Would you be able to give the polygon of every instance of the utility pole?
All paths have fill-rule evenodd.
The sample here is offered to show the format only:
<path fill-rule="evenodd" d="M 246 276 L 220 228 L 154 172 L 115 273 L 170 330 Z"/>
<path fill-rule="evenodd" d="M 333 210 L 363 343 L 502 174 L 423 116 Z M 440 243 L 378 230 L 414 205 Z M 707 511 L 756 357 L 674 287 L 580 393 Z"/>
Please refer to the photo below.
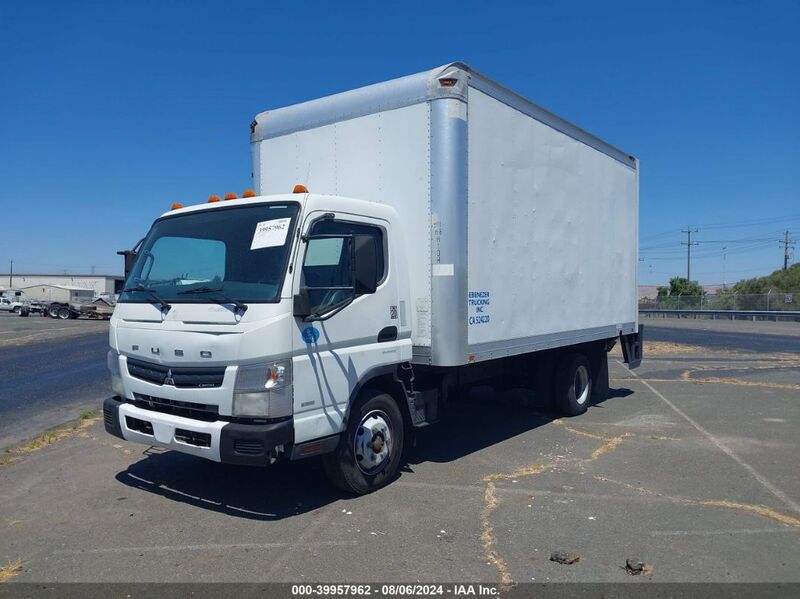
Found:
<path fill-rule="evenodd" d="M 723 255 L 723 282 L 722 280 L 723 290 L 727 289 L 726 288 L 726 256 L 727 246 L 723 246 L 722 249 Z"/>
<path fill-rule="evenodd" d="M 13 289 L 13 262 L 14 264 L 13 258 L 10 262 L 9 286 L 10 289 Z"/>
<path fill-rule="evenodd" d="M 680 231 L 687 234 L 687 242 L 681 242 L 681 245 L 687 245 L 687 275 L 686 277 L 687 281 L 691 281 L 690 276 L 690 271 L 691 249 L 692 245 L 699 245 L 699 242 L 692 242 L 691 237 L 692 233 L 697 233 L 699 229 L 691 229 L 688 225 L 686 230 Z"/>
<path fill-rule="evenodd" d="M 784 246 L 784 258 L 783 271 L 787 270 L 788 266 L 789 254 L 789 248 L 793 248 L 796 242 L 789 239 L 789 232 L 788 228 L 785 232 L 783 240 L 779 240 L 779 243 Z"/>

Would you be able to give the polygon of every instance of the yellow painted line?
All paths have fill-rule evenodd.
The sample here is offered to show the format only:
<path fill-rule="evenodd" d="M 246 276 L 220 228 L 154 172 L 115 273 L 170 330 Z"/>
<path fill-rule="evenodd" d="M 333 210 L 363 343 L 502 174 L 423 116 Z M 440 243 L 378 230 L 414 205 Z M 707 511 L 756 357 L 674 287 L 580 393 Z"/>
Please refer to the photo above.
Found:
<path fill-rule="evenodd" d="M 795 513 L 800 513 L 800 505 L 789 497 L 781 490 L 743 460 L 721 441 L 715 436 L 689 416 L 682 410 L 669 400 L 646 380 L 640 377 L 634 372 L 629 370 L 629 372 L 653 393 L 718 448 L 727 455 L 744 469 L 767 490 L 784 504 L 792 509 Z M 621 361 L 617 360 L 620 365 L 627 369 Z"/>

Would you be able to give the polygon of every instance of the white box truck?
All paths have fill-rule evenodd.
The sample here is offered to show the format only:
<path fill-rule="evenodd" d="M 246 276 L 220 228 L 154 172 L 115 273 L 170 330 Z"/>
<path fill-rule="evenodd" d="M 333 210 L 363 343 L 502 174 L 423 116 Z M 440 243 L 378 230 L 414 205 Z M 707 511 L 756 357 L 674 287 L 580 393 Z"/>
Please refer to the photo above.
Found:
<path fill-rule="evenodd" d="M 335 484 L 356 494 L 375 490 L 394 478 L 413 429 L 436 421 L 440 407 L 472 383 L 527 384 L 567 415 L 579 414 L 608 390 L 607 351 L 620 339 L 626 361 L 634 368 L 641 359 L 641 332 L 637 314 L 638 160 L 458 62 L 426 72 L 259 114 L 250 126 L 255 192 L 193 206 L 174 205 L 126 257 L 127 282 L 111 321 L 109 364 L 114 395 L 103 403 L 106 431 L 126 440 L 158 445 L 221 462 L 264 465 L 281 456 L 296 459 L 322 454 L 326 473 Z"/>

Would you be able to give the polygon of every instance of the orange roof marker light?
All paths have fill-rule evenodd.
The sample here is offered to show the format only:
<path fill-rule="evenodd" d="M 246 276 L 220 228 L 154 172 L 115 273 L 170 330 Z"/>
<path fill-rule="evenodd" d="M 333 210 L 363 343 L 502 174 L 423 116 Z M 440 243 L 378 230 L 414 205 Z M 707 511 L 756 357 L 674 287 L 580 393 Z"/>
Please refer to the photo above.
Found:
<path fill-rule="evenodd" d="M 253 190 L 249 189 L 246 189 L 242 194 L 242 198 L 247 198 L 256 197 L 257 194 Z"/>
<path fill-rule="evenodd" d="M 234 193 L 230 192 L 225 194 L 224 199 L 225 200 L 227 201 L 230 200 L 238 199 L 238 196 Z"/>
<path fill-rule="evenodd" d="M 175 210 L 180 209 L 184 207 L 182 203 L 173 203 L 171 207 L 171 210 Z"/>
<path fill-rule="evenodd" d="M 298 184 L 294 186 L 293 193 L 308 193 L 308 189 L 303 185 Z"/>
<path fill-rule="evenodd" d="M 212 203 L 221 201 L 220 197 L 217 195 L 211 195 L 208 199 L 208 203 Z"/>

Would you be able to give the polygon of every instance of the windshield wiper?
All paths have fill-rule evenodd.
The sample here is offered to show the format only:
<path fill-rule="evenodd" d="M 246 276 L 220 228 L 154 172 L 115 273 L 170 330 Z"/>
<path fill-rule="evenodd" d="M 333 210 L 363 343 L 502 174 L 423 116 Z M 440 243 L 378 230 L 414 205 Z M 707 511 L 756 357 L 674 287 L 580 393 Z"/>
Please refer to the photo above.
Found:
<path fill-rule="evenodd" d="M 136 286 L 122 289 L 123 292 L 141 292 L 149 294 L 155 301 L 161 308 L 162 311 L 169 311 L 172 306 L 157 294 L 154 289 L 145 286 L 141 284 L 137 284 Z"/>
<path fill-rule="evenodd" d="M 222 288 L 214 288 L 206 286 L 195 288 L 178 292 L 178 295 L 198 294 L 215 293 L 220 297 L 217 299 L 209 298 L 217 303 L 222 304 L 233 304 L 236 308 L 236 310 L 241 312 L 242 314 L 247 311 L 248 305 L 238 300 L 231 298 L 224 293 Z"/>

